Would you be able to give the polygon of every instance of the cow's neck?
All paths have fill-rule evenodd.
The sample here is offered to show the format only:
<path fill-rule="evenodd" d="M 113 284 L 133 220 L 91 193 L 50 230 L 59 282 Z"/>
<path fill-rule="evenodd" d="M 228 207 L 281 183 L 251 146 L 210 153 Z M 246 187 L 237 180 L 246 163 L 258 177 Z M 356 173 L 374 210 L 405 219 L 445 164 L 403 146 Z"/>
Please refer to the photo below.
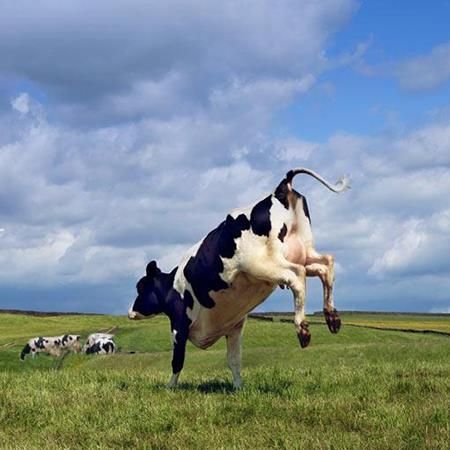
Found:
<path fill-rule="evenodd" d="M 175 267 L 171 272 L 165 275 L 162 281 L 161 291 L 161 295 L 159 297 L 161 305 L 162 312 L 171 318 L 173 311 L 172 303 L 173 301 L 172 295 L 173 289 L 173 285 L 176 272 L 179 267 Z"/>

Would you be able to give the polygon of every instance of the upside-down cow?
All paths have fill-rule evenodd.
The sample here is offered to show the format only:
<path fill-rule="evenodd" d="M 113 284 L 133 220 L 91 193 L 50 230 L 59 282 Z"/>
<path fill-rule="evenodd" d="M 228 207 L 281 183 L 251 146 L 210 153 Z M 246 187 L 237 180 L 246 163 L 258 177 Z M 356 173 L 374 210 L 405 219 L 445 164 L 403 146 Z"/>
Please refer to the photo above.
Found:
<path fill-rule="evenodd" d="M 323 309 L 326 322 L 332 334 L 339 332 L 341 321 L 333 303 L 334 256 L 320 254 L 315 250 L 309 212 L 306 198 L 292 188 L 293 178 L 298 174 L 308 174 L 337 194 L 349 188 L 349 179 L 343 176 L 334 186 L 312 170 L 300 168 L 288 172 L 273 193 L 249 207 L 232 211 L 222 223 L 186 253 L 178 266 L 169 273 L 162 272 L 152 260 L 146 268 L 146 274 L 137 284 L 137 296 L 128 313 L 130 319 L 148 318 L 157 314 L 164 313 L 169 317 L 173 342 L 172 375 L 168 386 L 176 386 L 184 362 L 187 339 L 201 349 L 208 348 L 224 335 L 227 340 L 227 360 L 233 376 L 233 386 L 238 389 L 241 385 L 240 369 L 241 337 L 247 314 L 266 299 L 278 286 L 290 288 L 294 298 L 295 326 L 301 348 L 308 346 L 311 336 L 305 317 L 305 282 L 307 276 L 319 277 L 323 286 Z"/>

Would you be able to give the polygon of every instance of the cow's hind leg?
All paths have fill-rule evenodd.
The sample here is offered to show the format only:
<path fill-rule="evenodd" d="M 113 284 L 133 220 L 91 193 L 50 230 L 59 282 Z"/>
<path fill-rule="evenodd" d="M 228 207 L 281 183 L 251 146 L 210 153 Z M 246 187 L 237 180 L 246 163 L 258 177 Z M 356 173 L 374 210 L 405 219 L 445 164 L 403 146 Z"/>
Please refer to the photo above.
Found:
<path fill-rule="evenodd" d="M 341 326 L 341 320 L 337 311 L 334 306 L 333 291 L 335 277 L 334 270 L 334 257 L 331 255 L 319 255 L 313 248 L 308 251 L 306 270 L 307 276 L 316 276 L 320 278 L 323 286 L 323 310 L 326 322 L 330 331 L 333 333 L 337 333 Z"/>
<path fill-rule="evenodd" d="M 232 373 L 233 379 L 233 387 L 238 390 L 242 384 L 240 373 L 241 363 L 241 347 L 242 335 L 243 327 L 245 319 L 237 325 L 226 337 L 227 343 L 227 359 L 228 365 Z"/>
<path fill-rule="evenodd" d="M 294 322 L 297 330 L 297 334 L 301 347 L 304 348 L 308 346 L 310 342 L 311 336 L 309 329 L 309 325 L 305 319 L 305 314 L 306 272 L 305 267 L 292 263 L 284 259 L 279 258 L 275 260 L 269 259 L 261 259 L 257 261 L 253 261 L 250 267 L 244 270 L 256 278 L 264 280 L 277 285 L 287 286 L 292 291 L 294 298 L 294 309 L 295 313 Z"/>

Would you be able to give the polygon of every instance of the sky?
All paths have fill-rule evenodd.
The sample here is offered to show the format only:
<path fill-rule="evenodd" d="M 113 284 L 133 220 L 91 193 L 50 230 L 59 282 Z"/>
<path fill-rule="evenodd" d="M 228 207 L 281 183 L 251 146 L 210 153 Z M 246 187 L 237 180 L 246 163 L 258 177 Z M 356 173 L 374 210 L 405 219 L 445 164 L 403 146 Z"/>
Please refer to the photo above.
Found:
<path fill-rule="evenodd" d="M 293 185 L 308 198 L 317 251 L 336 255 L 335 303 L 339 310 L 450 312 L 450 0 L 423 1 L 285 0 L 220 0 L 113 1 L 0 0 L 0 308 L 124 314 L 135 295 L 135 282 L 144 274 L 146 263 L 154 258 L 165 271 L 175 267 L 185 251 L 220 223 L 231 209 L 251 204 L 272 192 L 289 168 L 309 167 L 332 181 L 347 173 L 352 178 L 352 189 L 337 196 L 309 177 L 298 175 Z M 289 292 L 279 290 L 258 308 L 262 311 L 290 311 L 293 307 Z M 309 278 L 306 305 L 307 313 L 322 309 L 320 282 Z"/>

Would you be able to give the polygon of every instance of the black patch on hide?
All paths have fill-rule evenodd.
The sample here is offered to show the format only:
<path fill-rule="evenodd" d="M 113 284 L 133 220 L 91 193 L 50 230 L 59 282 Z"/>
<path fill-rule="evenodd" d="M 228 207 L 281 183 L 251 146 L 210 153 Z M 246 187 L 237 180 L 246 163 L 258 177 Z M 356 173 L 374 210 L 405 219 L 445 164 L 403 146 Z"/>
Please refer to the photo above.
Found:
<path fill-rule="evenodd" d="M 289 209 L 288 193 L 289 193 L 288 185 L 288 181 L 284 178 L 280 183 L 276 189 L 274 193 L 275 198 L 277 198 L 283 205 L 286 209 Z"/>
<path fill-rule="evenodd" d="M 39 348 L 40 349 L 44 349 L 45 347 L 45 343 L 48 343 L 48 340 L 44 340 L 44 338 L 42 337 L 38 337 L 34 342 L 35 347 Z"/>
<path fill-rule="evenodd" d="M 27 343 L 22 350 L 20 355 L 20 359 L 23 361 L 24 360 L 26 355 L 30 353 L 31 349 L 30 345 Z"/>
<path fill-rule="evenodd" d="M 272 205 L 272 194 L 256 204 L 251 211 L 250 220 L 252 230 L 256 235 L 263 236 L 268 236 L 271 230 L 270 213 L 270 209 Z"/>
<path fill-rule="evenodd" d="M 287 228 L 286 224 L 284 224 L 280 231 L 278 235 L 278 239 L 282 242 L 284 242 L 285 237 L 287 233 Z"/>
<path fill-rule="evenodd" d="M 103 350 L 107 353 L 113 353 L 115 348 L 114 343 L 112 341 L 108 341 L 103 344 Z"/>
<path fill-rule="evenodd" d="M 218 291 L 228 288 L 228 284 L 221 279 L 220 274 L 224 269 L 221 257 L 226 258 L 232 258 L 236 250 L 236 244 L 235 239 L 241 236 L 243 230 L 250 230 L 250 222 L 244 214 L 240 214 L 238 217 L 234 218 L 230 215 L 227 216 L 226 220 L 208 234 L 201 244 L 195 256 L 192 256 L 184 268 L 183 272 L 186 279 L 190 284 L 199 303 L 206 308 L 211 308 L 215 306 L 215 303 L 209 295 L 209 291 Z M 190 293 L 186 298 L 186 293 L 184 293 L 187 302 L 191 302 Z"/>
<path fill-rule="evenodd" d="M 308 219 L 311 225 L 311 219 L 309 210 L 306 198 L 307 197 L 301 196 L 302 198 L 302 202 L 303 210 L 305 215 Z"/>

